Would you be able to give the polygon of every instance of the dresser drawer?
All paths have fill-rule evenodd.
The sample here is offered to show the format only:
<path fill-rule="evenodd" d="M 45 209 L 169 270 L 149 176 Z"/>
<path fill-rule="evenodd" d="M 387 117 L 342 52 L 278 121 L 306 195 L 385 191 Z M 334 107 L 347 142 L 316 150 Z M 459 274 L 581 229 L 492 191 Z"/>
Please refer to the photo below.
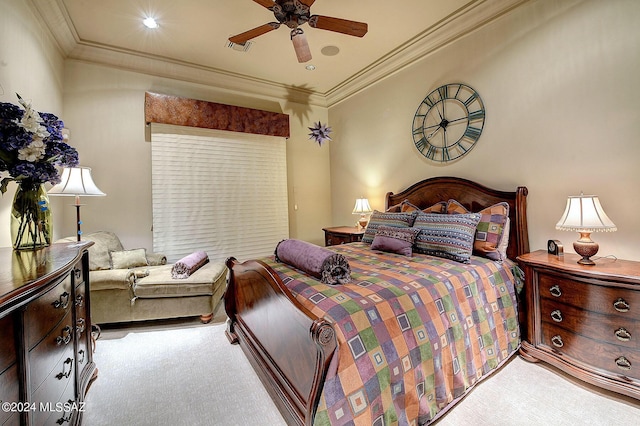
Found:
<path fill-rule="evenodd" d="M 0 401 L 5 402 L 19 402 L 19 383 L 17 365 L 13 364 L 14 365 L 7 369 L 0 376 Z M 19 416 L 14 416 L 13 423 L 8 421 L 15 413 L 5 410 L 0 410 L 0 425 L 19 424 L 14 421 L 17 421 Z"/>
<path fill-rule="evenodd" d="M 53 376 L 48 378 L 42 386 L 34 394 L 34 398 L 37 403 L 39 408 L 43 406 L 44 410 L 38 410 L 34 412 L 34 426 L 45 425 L 73 424 L 71 421 L 73 416 L 77 415 L 77 404 L 75 404 L 75 385 L 73 375 L 68 378 L 64 378 L 60 380 Z"/>
<path fill-rule="evenodd" d="M 613 345 L 570 332 L 553 324 L 542 323 L 542 344 L 547 346 L 563 356 L 567 356 L 587 366 L 602 370 L 614 375 L 631 378 L 640 386 L 640 352 L 617 345 Z"/>
<path fill-rule="evenodd" d="M 566 277 L 544 273 L 539 273 L 539 289 L 541 297 L 558 300 L 565 304 L 572 305 L 590 311 L 598 312 L 609 315 L 616 315 L 640 319 L 640 291 L 636 291 L 618 287 L 600 285 L 572 280 Z"/>
<path fill-rule="evenodd" d="M 69 312 L 52 332 L 47 335 L 44 340 L 29 352 L 30 372 L 30 381 L 32 389 L 36 389 L 51 375 L 69 376 L 73 376 L 74 362 L 74 329 L 72 325 L 72 314 Z"/>
<path fill-rule="evenodd" d="M 77 369 L 81 378 L 83 370 L 89 363 L 90 338 L 89 321 L 88 322 L 87 309 L 85 295 L 85 288 L 84 283 L 76 287 L 75 307 L 76 313 L 76 322 L 75 327 L 77 347 L 77 353 L 76 355 Z"/>
<path fill-rule="evenodd" d="M 577 333 L 587 337 L 622 346 L 635 350 L 640 350 L 640 321 L 636 321 L 630 318 L 604 315 L 596 312 L 591 312 L 568 305 L 562 304 L 555 300 L 541 299 L 540 306 L 541 319 L 543 323 L 549 323 L 562 328 L 572 333 Z"/>
<path fill-rule="evenodd" d="M 25 327 L 27 335 L 28 349 L 32 348 L 46 336 L 70 310 L 73 305 L 72 294 L 72 285 L 71 272 L 61 282 L 42 296 L 30 303 L 27 307 L 25 315 Z"/>
<path fill-rule="evenodd" d="M 13 317 L 12 315 L 8 315 L 1 319 L 0 320 L 0 373 L 1 373 L 16 361 L 16 352 Z"/>

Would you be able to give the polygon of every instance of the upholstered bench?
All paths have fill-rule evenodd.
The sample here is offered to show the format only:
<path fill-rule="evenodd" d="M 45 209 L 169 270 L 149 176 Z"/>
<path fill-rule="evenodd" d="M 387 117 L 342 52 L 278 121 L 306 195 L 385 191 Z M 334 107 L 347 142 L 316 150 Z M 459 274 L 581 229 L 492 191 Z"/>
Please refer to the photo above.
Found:
<path fill-rule="evenodd" d="M 100 324 L 199 316 L 204 323 L 210 321 L 220 304 L 226 288 L 227 267 L 221 262 L 209 262 L 184 279 L 173 279 L 171 275 L 172 264 L 167 264 L 163 256 L 156 253 L 146 253 L 146 264 L 133 267 L 115 267 L 112 256 L 137 250 L 124 250 L 118 237 L 110 232 L 99 231 L 82 237 L 95 243 L 89 250 L 90 270 L 89 274 L 91 298 L 92 323 Z"/>
<path fill-rule="evenodd" d="M 226 288 L 227 267 L 222 263 L 209 262 L 185 279 L 173 279 L 171 275 L 172 264 L 148 268 L 138 268 L 134 270 L 134 276 L 141 276 L 135 279 L 132 287 L 133 295 L 131 306 L 135 313 L 133 320 L 149 319 L 161 312 L 164 317 L 169 318 L 187 316 L 200 315 L 202 322 L 210 321 L 221 300 Z"/>

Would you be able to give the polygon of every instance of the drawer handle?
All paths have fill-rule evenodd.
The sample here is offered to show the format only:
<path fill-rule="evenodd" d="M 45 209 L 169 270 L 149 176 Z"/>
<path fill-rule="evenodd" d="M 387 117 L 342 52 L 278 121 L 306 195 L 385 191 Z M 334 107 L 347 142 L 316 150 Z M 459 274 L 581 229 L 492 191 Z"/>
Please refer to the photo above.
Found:
<path fill-rule="evenodd" d="M 557 285 L 553 285 L 549 290 L 552 296 L 556 297 L 560 297 L 562 294 L 562 292 L 559 285 L 555 284 Z"/>
<path fill-rule="evenodd" d="M 55 309 L 60 309 L 58 308 L 66 309 L 68 305 L 70 296 L 68 292 L 65 291 L 60 295 L 59 300 L 54 301 L 52 304 Z"/>
<path fill-rule="evenodd" d="M 553 345 L 559 348 L 561 348 L 565 345 L 564 344 L 560 335 L 554 335 L 551 339 Z"/>
<path fill-rule="evenodd" d="M 59 425 L 61 425 L 65 423 L 70 422 L 72 415 L 71 411 L 66 418 L 65 418 L 64 414 L 63 417 L 60 418 L 55 422 Z"/>
<path fill-rule="evenodd" d="M 622 356 L 615 360 L 616 365 L 622 370 L 631 370 L 631 363 L 626 357 Z"/>
<path fill-rule="evenodd" d="M 77 268 L 74 270 L 75 276 L 77 279 L 80 279 L 82 275 L 82 270 L 78 268 Z"/>
<path fill-rule="evenodd" d="M 78 355 L 81 355 L 81 358 L 76 362 L 79 364 L 83 364 L 85 360 L 85 351 L 83 350 L 79 350 L 78 353 Z"/>
<path fill-rule="evenodd" d="M 86 323 L 84 318 L 78 318 L 76 322 L 76 334 L 79 336 L 84 332 L 86 327 L 85 326 Z"/>
<path fill-rule="evenodd" d="M 81 295 L 77 295 L 75 301 L 75 306 L 82 307 L 84 303 L 84 300 L 83 295 L 79 294 Z"/>
<path fill-rule="evenodd" d="M 626 342 L 631 340 L 631 336 L 630 332 L 623 327 L 620 328 L 614 332 L 615 335 L 618 340 Z"/>
<path fill-rule="evenodd" d="M 630 305 L 622 298 L 618 298 L 613 304 L 614 308 L 619 312 L 628 312 L 630 309 Z"/>
<path fill-rule="evenodd" d="M 556 322 L 562 322 L 563 320 L 562 314 L 560 310 L 553 310 L 550 315 L 552 319 Z"/>
<path fill-rule="evenodd" d="M 67 358 L 64 363 L 63 366 L 63 371 L 57 374 L 56 377 L 58 380 L 62 380 L 64 378 L 69 378 L 73 370 L 72 368 L 73 364 L 73 359 L 71 358 Z M 65 373 L 65 368 L 66 364 L 69 364 L 69 371 Z"/>
<path fill-rule="evenodd" d="M 64 345 L 62 344 L 66 345 L 71 341 L 72 337 L 72 330 L 70 326 L 66 326 L 61 330 L 61 335 L 56 337 L 56 344 L 59 346 Z"/>

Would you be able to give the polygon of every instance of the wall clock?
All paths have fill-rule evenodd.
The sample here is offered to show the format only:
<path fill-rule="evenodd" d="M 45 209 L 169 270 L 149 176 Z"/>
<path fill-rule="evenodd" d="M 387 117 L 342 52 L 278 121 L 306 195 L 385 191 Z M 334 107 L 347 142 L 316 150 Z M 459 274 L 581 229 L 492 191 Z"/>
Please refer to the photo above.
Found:
<path fill-rule="evenodd" d="M 481 135 L 485 119 L 485 111 L 483 103 L 478 93 L 468 85 L 455 83 L 443 85 L 434 90 L 426 96 L 419 106 L 414 116 L 412 129 L 414 143 L 417 149 L 427 158 L 433 161 L 445 163 L 462 157 L 471 150 Z"/>

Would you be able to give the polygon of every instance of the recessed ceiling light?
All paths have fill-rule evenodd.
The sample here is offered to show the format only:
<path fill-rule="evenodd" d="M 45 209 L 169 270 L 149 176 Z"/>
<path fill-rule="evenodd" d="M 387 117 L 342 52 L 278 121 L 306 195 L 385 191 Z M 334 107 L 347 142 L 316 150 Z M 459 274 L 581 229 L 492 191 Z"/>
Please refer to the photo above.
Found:
<path fill-rule="evenodd" d="M 158 24 L 155 19 L 151 17 L 148 17 L 143 20 L 143 24 L 148 28 L 153 29 L 158 28 Z"/>
<path fill-rule="evenodd" d="M 309 71 L 312 71 L 316 69 L 316 67 L 315 66 L 310 64 L 310 65 L 305 66 L 305 69 Z"/>

